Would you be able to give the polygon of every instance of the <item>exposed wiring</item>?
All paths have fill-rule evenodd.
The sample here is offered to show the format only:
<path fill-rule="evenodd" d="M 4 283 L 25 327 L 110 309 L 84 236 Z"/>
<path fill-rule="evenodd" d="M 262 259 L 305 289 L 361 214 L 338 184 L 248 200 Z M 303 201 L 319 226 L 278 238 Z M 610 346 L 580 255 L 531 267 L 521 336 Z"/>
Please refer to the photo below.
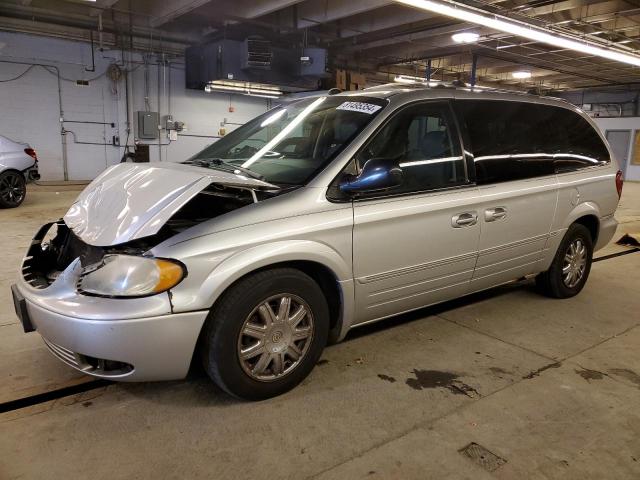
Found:
<path fill-rule="evenodd" d="M 0 83 L 10 82 L 18 80 L 24 76 L 31 70 L 37 66 L 38 65 L 32 65 L 28 67 L 22 72 L 22 73 L 17 76 L 10 79 L 6 79 L 0 80 Z"/>

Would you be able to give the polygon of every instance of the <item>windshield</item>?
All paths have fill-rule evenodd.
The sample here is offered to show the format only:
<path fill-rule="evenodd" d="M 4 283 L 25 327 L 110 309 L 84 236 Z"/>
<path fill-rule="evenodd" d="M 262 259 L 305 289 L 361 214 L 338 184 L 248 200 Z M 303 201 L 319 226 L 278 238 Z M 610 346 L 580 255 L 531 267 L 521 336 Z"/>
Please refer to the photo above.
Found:
<path fill-rule="evenodd" d="M 336 97 L 326 96 L 302 100 L 283 106 L 277 107 L 256 118 L 204 149 L 186 162 L 214 168 L 235 167 L 238 173 L 257 177 L 278 185 L 301 185 L 306 183 L 344 149 L 381 110 L 387 104 L 386 100 L 364 96 Z"/>

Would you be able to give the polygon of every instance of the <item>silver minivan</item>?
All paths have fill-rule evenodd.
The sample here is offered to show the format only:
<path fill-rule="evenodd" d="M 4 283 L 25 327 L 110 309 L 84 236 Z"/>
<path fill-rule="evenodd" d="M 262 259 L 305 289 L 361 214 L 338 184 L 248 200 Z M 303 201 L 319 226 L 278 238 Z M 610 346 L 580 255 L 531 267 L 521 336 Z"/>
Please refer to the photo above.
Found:
<path fill-rule="evenodd" d="M 355 327 L 533 275 L 541 292 L 555 298 L 571 297 L 581 291 L 589 274 L 593 252 L 608 243 L 617 227 L 614 215 L 622 188 L 622 177 L 606 143 L 589 117 L 567 102 L 543 97 L 453 86 L 383 85 L 362 91 L 309 98 L 274 108 L 224 137 L 183 163 L 124 163 L 107 169 L 83 191 L 63 218 L 42 227 L 29 247 L 18 283 L 12 287 L 16 310 L 26 332 L 37 330 L 52 353 L 67 364 L 92 376 L 125 381 L 180 379 L 186 375 L 193 359 L 201 361 L 213 381 L 228 393 L 246 399 L 266 399 L 291 389 L 311 372 L 327 342 L 338 342 Z"/>

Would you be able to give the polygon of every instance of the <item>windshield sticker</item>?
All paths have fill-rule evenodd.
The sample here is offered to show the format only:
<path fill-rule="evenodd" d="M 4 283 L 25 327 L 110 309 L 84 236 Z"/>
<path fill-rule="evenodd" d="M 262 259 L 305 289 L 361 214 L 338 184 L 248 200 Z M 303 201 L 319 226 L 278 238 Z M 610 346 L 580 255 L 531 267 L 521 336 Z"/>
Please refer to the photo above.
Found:
<path fill-rule="evenodd" d="M 358 102 L 352 102 L 343 102 L 340 106 L 336 107 L 336 110 L 343 110 L 352 111 L 369 114 L 373 114 L 383 107 L 378 105 L 368 103 Z"/>

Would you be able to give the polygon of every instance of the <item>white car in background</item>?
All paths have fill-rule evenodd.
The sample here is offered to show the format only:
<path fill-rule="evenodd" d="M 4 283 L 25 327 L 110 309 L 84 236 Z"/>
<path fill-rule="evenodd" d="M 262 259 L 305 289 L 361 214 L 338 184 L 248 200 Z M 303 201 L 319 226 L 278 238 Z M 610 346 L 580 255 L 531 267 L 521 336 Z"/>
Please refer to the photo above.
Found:
<path fill-rule="evenodd" d="M 29 144 L 17 142 L 0 135 L 0 208 L 14 208 L 19 206 L 24 200 L 26 193 L 26 183 L 32 181 L 39 180 L 37 155 L 35 151 Z"/>

